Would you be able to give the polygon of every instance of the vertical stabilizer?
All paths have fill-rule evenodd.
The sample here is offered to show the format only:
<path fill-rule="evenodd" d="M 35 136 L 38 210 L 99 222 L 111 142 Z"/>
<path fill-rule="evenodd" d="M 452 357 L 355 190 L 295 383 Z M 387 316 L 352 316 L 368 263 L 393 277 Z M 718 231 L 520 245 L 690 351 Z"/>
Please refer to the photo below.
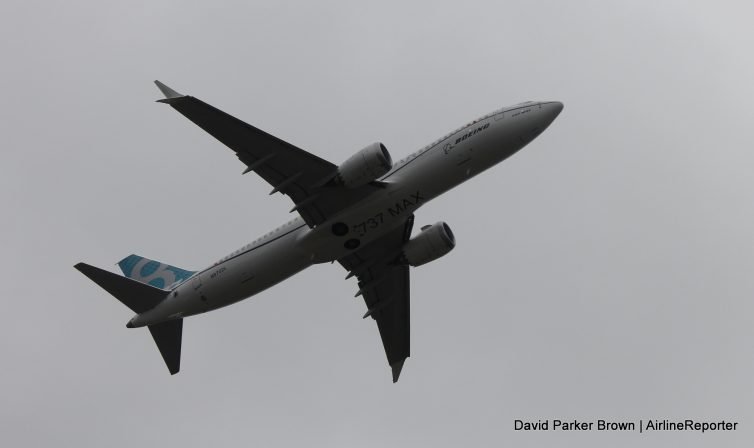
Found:
<path fill-rule="evenodd" d="M 133 254 L 121 260 L 118 264 L 125 276 L 132 279 L 158 288 L 170 290 L 192 276 L 196 272 L 183 269 L 137 255 Z"/>

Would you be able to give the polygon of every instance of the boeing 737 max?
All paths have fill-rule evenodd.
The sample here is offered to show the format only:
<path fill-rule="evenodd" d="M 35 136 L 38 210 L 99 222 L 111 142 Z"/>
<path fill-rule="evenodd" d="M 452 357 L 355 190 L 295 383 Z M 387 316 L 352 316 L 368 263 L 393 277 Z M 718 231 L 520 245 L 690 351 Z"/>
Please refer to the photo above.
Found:
<path fill-rule="evenodd" d="M 338 261 L 358 282 L 357 296 L 362 295 L 367 308 L 364 318 L 370 317 L 376 321 L 395 383 L 409 354 L 409 267 L 423 265 L 448 253 L 456 244 L 448 224 L 440 222 L 422 227 L 417 235 L 411 237 L 415 211 L 432 199 L 517 152 L 547 128 L 563 109 L 561 102 L 528 102 L 494 111 L 448 134 L 395 164 L 383 143 L 372 143 L 337 166 L 245 123 L 194 97 L 182 95 L 156 80 L 165 98 L 157 101 L 168 104 L 231 149 L 246 166 L 244 174 L 253 171 L 273 186 L 271 194 L 279 192 L 288 196 L 299 216 L 200 271 L 189 271 L 131 254 L 118 263 L 125 277 L 82 263 L 76 264 L 76 268 L 135 312 L 127 327 L 148 327 L 171 373 L 179 372 L 183 318 L 213 310 L 255 295 L 316 263 Z"/>

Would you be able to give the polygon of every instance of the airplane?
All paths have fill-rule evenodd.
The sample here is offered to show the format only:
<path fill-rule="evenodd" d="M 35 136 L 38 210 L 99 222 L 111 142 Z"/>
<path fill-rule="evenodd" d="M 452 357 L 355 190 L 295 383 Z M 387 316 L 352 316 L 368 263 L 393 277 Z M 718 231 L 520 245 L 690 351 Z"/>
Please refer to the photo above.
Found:
<path fill-rule="evenodd" d="M 542 133 L 562 111 L 563 103 L 555 101 L 525 102 L 493 111 L 447 134 L 396 163 L 382 143 L 371 143 L 337 166 L 244 122 L 194 97 L 181 94 L 159 81 L 154 81 L 165 97 L 157 101 L 169 105 L 232 150 L 246 167 L 242 174 L 254 172 L 274 187 L 269 194 L 282 193 L 292 200 L 297 217 L 199 271 L 190 271 L 132 254 L 118 262 L 124 277 L 81 262 L 74 267 L 137 314 L 126 323 L 128 328 L 148 327 L 171 375 L 180 371 L 181 340 L 184 318 L 214 310 L 253 296 L 315 264 L 338 261 L 348 272 L 346 279 L 356 277 L 359 285 L 355 297 L 362 296 L 367 308 L 363 318 L 371 317 L 376 322 L 392 374 L 393 382 L 397 382 L 410 349 L 410 311 L 409 268 L 424 265 L 445 255 L 456 246 L 454 234 L 445 222 L 426 225 L 413 237 L 414 213 L 429 201 L 514 154 Z"/>

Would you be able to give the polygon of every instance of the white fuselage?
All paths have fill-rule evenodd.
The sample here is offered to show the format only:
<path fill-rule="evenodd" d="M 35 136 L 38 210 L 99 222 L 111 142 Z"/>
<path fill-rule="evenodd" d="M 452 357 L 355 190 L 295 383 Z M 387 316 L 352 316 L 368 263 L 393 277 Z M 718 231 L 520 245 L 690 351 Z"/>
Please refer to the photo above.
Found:
<path fill-rule="evenodd" d="M 312 229 L 300 217 L 288 222 L 220 260 L 173 289 L 168 298 L 152 309 L 133 318 L 130 323 L 134 327 L 156 324 L 163 321 L 202 313 L 231 304 L 254 295 L 272 286 L 314 264 L 337 260 L 358 249 L 346 249 L 343 241 L 356 238 L 360 248 L 401 224 L 420 207 L 430 200 L 512 155 L 540 134 L 555 119 L 563 105 L 556 102 L 529 102 L 495 111 L 445 136 L 395 164 L 393 168 L 380 179 L 386 186 Z M 332 223 L 344 222 L 350 230 L 346 236 L 336 236 L 331 230 Z"/>

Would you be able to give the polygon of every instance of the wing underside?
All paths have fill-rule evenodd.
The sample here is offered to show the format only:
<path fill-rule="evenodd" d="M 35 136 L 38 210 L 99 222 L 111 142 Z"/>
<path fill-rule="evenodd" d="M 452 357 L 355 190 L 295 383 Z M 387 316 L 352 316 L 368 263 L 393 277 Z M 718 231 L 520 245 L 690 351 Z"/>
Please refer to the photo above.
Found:
<path fill-rule="evenodd" d="M 393 382 L 397 381 L 406 358 L 410 356 L 410 285 L 409 266 L 395 262 L 399 256 L 402 246 L 410 237 L 413 221 L 412 215 L 405 223 L 379 239 L 339 261 L 350 272 L 349 276 L 357 276 L 360 290 L 356 294 L 363 296 L 367 309 L 364 317 L 371 317 L 376 321 L 388 361 L 392 370 Z"/>
<path fill-rule="evenodd" d="M 337 173 L 337 166 L 240 120 L 194 97 L 180 94 L 156 80 L 155 82 L 166 98 L 158 101 L 169 105 L 234 151 L 238 157 L 247 167 L 243 174 L 253 171 L 274 187 L 270 194 L 278 192 L 288 195 L 294 203 L 293 211 L 297 211 L 308 225 L 312 227 L 325 221 L 332 215 L 364 198 L 379 188 L 378 184 L 374 183 L 355 188 L 347 188 L 331 183 Z"/>

